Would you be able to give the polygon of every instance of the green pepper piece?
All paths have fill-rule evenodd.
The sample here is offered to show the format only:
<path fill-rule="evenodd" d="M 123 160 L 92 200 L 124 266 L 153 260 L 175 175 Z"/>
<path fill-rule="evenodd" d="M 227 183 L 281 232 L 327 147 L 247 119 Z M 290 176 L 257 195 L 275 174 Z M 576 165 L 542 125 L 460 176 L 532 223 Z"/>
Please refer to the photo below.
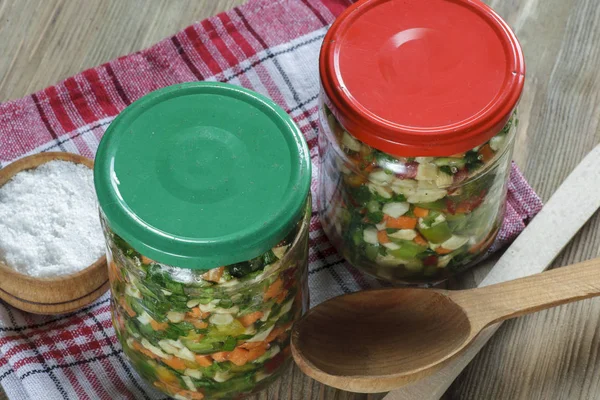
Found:
<path fill-rule="evenodd" d="M 239 263 L 233 264 L 226 267 L 228 272 L 234 277 L 237 278 L 241 278 L 248 274 L 252 272 L 252 268 L 248 262 L 241 262 Z"/>
<path fill-rule="evenodd" d="M 429 241 L 433 243 L 441 243 L 448 239 L 452 236 L 452 232 L 448 223 L 445 221 L 429 227 L 427 227 L 422 224 L 419 224 L 418 229 L 421 234 Z"/>
<path fill-rule="evenodd" d="M 202 354 L 209 354 L 218 351 L 222 348 L 221 342 L 209 338 L 205 338 L 200 341 L 195 341 L 191 340 L 181 339 L 182 343 L 190 350 L 195 353 Z"/>
<path fill-rule="evenodd" d="M 359 246 L 362 242 L 363 244 L 363 235 L 361 230 L 356 230 L 352 235 L 352 240 L 355 246 Z"/>
<path fill-rule="evenodd" d="M 435 276 L 438 272 L 438 268 L 435 266 L 428 266 L 424 268 L 423 273 L 424 276 L 429 276 L 427 277 Z"/>
<path fill-rule="evenodd" d="M 419 262 L 411 262 L 404 265 L 405 270 L 410 272 L 413 274 L 420 272 L 423 268 L 423 264 Z"/>
<path fill-rule="evenodd" d="M 237 345 L 237 341 L 234 337 L 228 336 L 223 345 L 223 351 L 233 351 Z"/>
<path fill-rule="evenodd" d="M 425 208 L 425 209 L 441 211 L 445 209 L 446 207 L 446 203 L 442 200 L 438 200 L 434 202 L 422 203 L 415 204 L 415 206 L 417 206 L 421 208 Z"/>
<path fill-rule="evenodd" d="M 440 158 L 438 158 L 433 161 L 435 165 L 439 167 L 444 166 L 455 167 L 459 169 L 460 169 L 465 166 L 466 162 L 466 160 L 462 158 L 444 157 Z"/>
<path fill-rule="evenodd" d="M 234 304 L 232 300 L 228 298 L 224 298 L 219 301 L 219 307 L 226 309 L 231 308 L 233 305 Z"/>
<path fill-rule="evenodd" d="M 379 211 L 374 211 L 376 212 L 371 212 L 367 213 L 367 219 L 368 219 L 370 223 L 377 224 L 382 222 L 384 217 L 384 216 L 383 212 Z"/>
<path fill-rule="evenodd" d="M 450 214 L 446 216 L 450 228 L 453 232 L 458 233 L 468 233 L 468 227 L 470 219 L 470 214 L 456 214 L 454 215 Z"/>
<path fill-rule="evenodd" d="M 366 206 L 369 212 L 376 212 L 381 210 L 381 206 L 380 206 L 379 202 L 372 200 L 373 201 L 369 201 Z"/>
<path fill-rule="evenodd" d="M 263 256 L 263 261 L 265 266 L 273 263 L 277 261 L 278 259 L 275 255 L 272 250 L 268 250 Z"/>
<path fill-rule="evenodd" d="M 239 366 L 235 365 L 236 364 L 231 365 L 230 371 L 239 373 L 252 371 L 258 369 L 258 366 L 253 364 L 254 363 L 247 363 L 247 364 Z"/>
<path fill-rule="evenodd" d="M 361 186 L 357 188 L 349 188 L 348 190 L 348 194 L 349 194 L 351 198 L 353 198 L 355 203 L 363 205 L 367 203 L 371 200 L 372 194 L 368 188 L 369 187 L 363 186 Z"/>
<path fill-rule="evenodd" d="M 479 155 L 478 151 L 470 150 L 465 153 L 464 159 L 466 163 L 466 166 L 469 172 L 470 172 L 480 167 L 484 163 L 479 159 Z"/>
<path fill-rule="evenodd" d="M 369 260 L 374 261 L 379 253 L 379 246 L 368 244 L 365 247 L 365 255 Z"/>
<path fill-rule="evenodd" d="M 115 234 L 113 234 L 113 242 L 120 251 L 127 257 L 132 258 L 136 257 L 140 258 L 140 254 L 136 251 L 123 239 L 119 236 Z"/>
<path fill-rule="evenodd" d="M 416 259 L 419 254 L 427 250 L 427 247 L 421 246 L 411 241 L 402 240 L 404 241 L 396 242 L 400 245 L 399 249 L 392 250 L 388 250 L 388 254 L 390 254 L 395 257 L 404 260 L 409 260 Z"/>

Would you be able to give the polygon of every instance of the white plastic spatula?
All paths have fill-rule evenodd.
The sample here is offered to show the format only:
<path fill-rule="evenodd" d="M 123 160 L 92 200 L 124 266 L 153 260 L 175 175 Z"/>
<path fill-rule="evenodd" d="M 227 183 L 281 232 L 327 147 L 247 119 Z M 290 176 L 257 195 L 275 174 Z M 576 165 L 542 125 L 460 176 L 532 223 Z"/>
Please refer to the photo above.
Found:
<path fill-rule="evenodd" d="M 546 269 L 581 228 L 600 207 L 600 145 L 598 145 L 584 158 L 552 196 L 540 212 L 506 251 L 478 287 L 486 286 L 539 273 Z M 404 387 L 390 392 L 383 400 L 437 400 L 444 394 L 450 385 L 493 335 L 501 324 L 496 324 L 485 329 L 462 355 L 451 362 L 433 375 Z"/>

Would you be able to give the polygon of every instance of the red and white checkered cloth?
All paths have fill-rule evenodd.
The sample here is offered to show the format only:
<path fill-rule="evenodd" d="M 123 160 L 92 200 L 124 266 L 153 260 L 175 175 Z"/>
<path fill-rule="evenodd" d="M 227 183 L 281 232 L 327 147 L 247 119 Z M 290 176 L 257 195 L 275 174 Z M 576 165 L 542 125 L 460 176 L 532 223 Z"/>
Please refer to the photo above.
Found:
<path fill-rule="evenodd" d="M 317 147 L 318 52 L 327 27 L 342 10 L 350 4 L 350 0 L 250 0 L 246 5 L 195 24 L 149 48 L 83 72 L 58 84 L 19 100 L 0 104 L 0 168 L 23 156 L 46 151 L 66 151 L 93 157 L 103 133 L 116 115 L 133 101 L 155 89 L 180 82 L 199 80 L 217 80 L 243 86 L 269 96 L 289 112 L 306 136 L 314 163 L 313 194 L 317 185 L 318 158 Z M 0 302 L 0 382 L 10 399 L 161 399 L 165 397 L 143 382 L 124 359 L 109 317 L 109 298 L 107 293 L 91 305 L 74 314 L 56 317 L 35 316 L 21 312 Z M 341 259 L 322 232 L 318 218 L 313 216 L 310 233 L 310 286 L 313 305 L 333 296 L 375 286 L 377 282 L 365 277 Z M 508 207 L 504 224 L 495 248 L 508 243 L 524 228 L 524 224 L 539 211 L 542 203 L 513 164 L 509 188 Z"/>

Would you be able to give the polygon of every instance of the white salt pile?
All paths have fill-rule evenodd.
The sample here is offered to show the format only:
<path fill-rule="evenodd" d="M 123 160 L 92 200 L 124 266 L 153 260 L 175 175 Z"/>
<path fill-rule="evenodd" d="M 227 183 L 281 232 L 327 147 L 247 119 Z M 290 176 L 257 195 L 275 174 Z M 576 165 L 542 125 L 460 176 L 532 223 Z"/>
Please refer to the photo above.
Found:
<path fill-rule="evenodd" d="M 104 242 L 97 209 L 92 171 L 85 166 L 65 161 L 51 161 L 35 169 L 20 172 L 0 188 L 0 260 L 17 271 L 31 276 L 42 277 L 49 277 L 70 274 L 83 269 L 95 262 L 104 252 Z"/>

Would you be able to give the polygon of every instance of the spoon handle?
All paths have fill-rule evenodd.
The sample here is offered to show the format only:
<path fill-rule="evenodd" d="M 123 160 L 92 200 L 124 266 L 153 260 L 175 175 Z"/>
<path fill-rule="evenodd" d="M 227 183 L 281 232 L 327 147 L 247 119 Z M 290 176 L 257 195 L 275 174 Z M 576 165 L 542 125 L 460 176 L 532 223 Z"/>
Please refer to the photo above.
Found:
<path fill-rule="evenodd" d="M 524 315 L 571 302 L 593 297 L 600 295 L 600 258 L 590 260 L 559 268 L 527 277 L 479 288 L 453 292 L 449 292 L 450 297 L 458 304 L 462 306 L 469 317 L 474 333 L 493 323 Z"/>

